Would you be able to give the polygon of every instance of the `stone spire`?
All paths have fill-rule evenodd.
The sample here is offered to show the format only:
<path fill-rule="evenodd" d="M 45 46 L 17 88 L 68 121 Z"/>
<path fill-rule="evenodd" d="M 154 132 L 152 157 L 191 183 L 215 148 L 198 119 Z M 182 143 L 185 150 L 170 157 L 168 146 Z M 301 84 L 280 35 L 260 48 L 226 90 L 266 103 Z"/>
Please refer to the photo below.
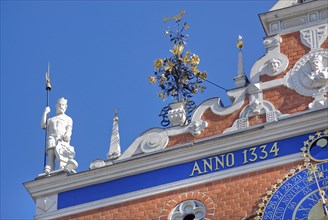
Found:
<path fill-rule="evenodd" d="M 249 82 L 245 74 L 243 59 L 243 54 L 241 48 L 242 50 L 243 45 L 242 36 L 239 35 L 237 43 L 237 48 L 239 48 L 238 59 L 238 75 L 235 77 L 234 78 L 235 87 L 238 88 L 246 86 Z"/>
<path fill-rule="evenodd" d="M 121 151 L 119 133 L 118 122 L 117 111 L 116 111 L 113 119 L 113 123 L 111 140 L 110 144 L 109 151 L 107 154 L 107 158 L 110 160 L 112 160 L 116 159 L 121 155 Z"/>

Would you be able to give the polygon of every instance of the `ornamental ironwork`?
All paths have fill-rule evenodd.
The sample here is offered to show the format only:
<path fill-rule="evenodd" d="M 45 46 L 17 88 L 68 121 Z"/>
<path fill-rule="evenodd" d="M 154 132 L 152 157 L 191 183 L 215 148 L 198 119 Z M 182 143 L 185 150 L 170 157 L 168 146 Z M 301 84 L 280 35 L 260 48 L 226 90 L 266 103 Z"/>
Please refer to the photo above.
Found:
<path fill-rule="evenodd" d="M 184 109 L 189 116 L 194 107 L 189 106 L 196 103 L 190 101 L 190 98 L 198 92 L 203 92 L 205 88 L 202 84 L 207 79 L 207 73 L 199 70 L 198 67 L 200 60 L 199 56 L 190 52 L 191 51 L 186 50 L 186 43 L 188 35 L 184 33 L 190 27 L 187 23 L 182 21 L 185 11 L 182 10 L 178 15 L 170 18 L 165 18 L 164 22 L 171 20 L 175 21 L 175 28 L 169 28 L 164 33 L 170 38 L 170 42 L 174 45 L 171 50 L 172 56 L 164 58 L 160 58 L 154 61 L 154 75 L 149 77 L 149 82 L 152 84 L 156 84 L 160 87 L 161 91 L 158 95 L 164 102 L 168 96 L 172 98 L 177 102 L 183 102 L 189 107 Z M 168 105 L 162 109 L 160 116 L 164 117 L 161 125 L 166 126 L 170 124 L 170 122 L 167 118 L 167 112 L 172 109 Z"/>

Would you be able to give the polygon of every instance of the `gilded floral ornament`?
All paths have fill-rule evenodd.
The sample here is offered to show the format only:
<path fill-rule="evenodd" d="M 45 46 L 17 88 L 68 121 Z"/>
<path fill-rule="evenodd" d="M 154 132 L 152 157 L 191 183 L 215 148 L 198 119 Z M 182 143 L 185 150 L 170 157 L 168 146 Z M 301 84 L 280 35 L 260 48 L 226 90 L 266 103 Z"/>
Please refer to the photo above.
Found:
<path fill-rule="evenodd" d="M 184 47 L 183 45 L 174 45 L 174 46 L 173 50 L 170 50 L 170 53 L 171 51 L 174 55 L 178 55 L 182 54 Z"/>
<path fill-rule="evenodd" d="M 190 27 L 186 22 L 182 23 L 182 19 L 186 12 L 182 10 L 178 15 L 171 17 L 164 18 L 164 22 L 173 20 L 175 23 L 175 28 L 168 28 L 164 33 L 169 37 L 172 44 L 172 49 L 168 50 L 171 52 L 171 57 L 161 58 L 154 61 L 154 76 L 150 76 L 149 81 L 153 84 L 157 82 L 162 92 L 157 95 L 163 100 L 167 97 L 172 97 L 177 102 L 184 102 L 186 112 L 190 114 L 193 109 L 190 103 L 195 103 L 190 101 L 191 97 L 200 91 L 203 92 L 205 88 L 202 84 L 207 79 L 207 73 L 199 70 L 198 66 L 200 63 L 200 58 L 198 55 L 186 50 L 186 40 L 188 35 L 183 32 Z M 167 112 L 171 109 L 167 107 L 162 110 L 161 116 L 163 116 L 162 126 L 166 126 L 170 123 L 167 117 Z"/>
<path fill-rule="evenodd" d="M 158 95 L 161 99 L 162 98 L 163 101 L 165 101 L 165 94 L 163 93 L 158 93 Z"/>
<path fill-rule="evenodd" d="M 156 77 L 153 77 L 149 76 L 148 78 L 150 83 L 152 84 L 156 83 Z"/>
<path fill-rule="evenodd" d="M 159 69 L 163 66 L 163 62 L 164 63 L 162 59 L 158 59 L 154 61 L 154 67 L 158 69 Z"/>
<path fill-rule="evenodd" d="M 207 73 L 206 72 L 202 72 L 199 74 L 199 78 L 203 80 L 205 80 L 207 77 Z"/>
<path fill-rule="evenodd" d="M 195 54 L 194 53 L 191 57 L 191 63 L 194 65 L 198 65 L 200 63 L 200 59 L 199 56 L 198 56 Z"/>
<path fill-rule="evenodd" d="M 166 60 L 166 66 L 164 68 L 165 71 L 167 71 L 171 72 L 172 71 L 174 67 L 174 63 L 171 63 L 170 60 Z"/>

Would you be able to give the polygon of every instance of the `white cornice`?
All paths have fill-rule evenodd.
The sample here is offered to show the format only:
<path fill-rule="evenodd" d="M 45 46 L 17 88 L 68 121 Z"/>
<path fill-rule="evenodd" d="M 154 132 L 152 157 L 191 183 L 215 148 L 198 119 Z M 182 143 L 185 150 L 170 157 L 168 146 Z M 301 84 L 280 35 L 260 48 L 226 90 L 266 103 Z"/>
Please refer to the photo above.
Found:
<path fill-rule="evenodd" d="M 83 187 L 89 185 L 108 181 L 128 176 L 182 163 L 195 160 L 209 156 L 239 149 L 250 146 L 253 146 L 310 132 L 328 128 L 328 122 L 327 117 L 328 113 L 327 108 L 318 110 L 310 111 L 282 118 L 279 122 L 274 122 L 252 127 L 236 132 L 227 133 L 196 141 L 196 142 L 161 150 L 157 152 L 119 161 L 110 166 L 100 168 L 69 175 L 64 174 L 60 175 L 36 180 L 24 183 L 25 186 L 35 201 L 40 196 L 48 195 Z"/>
<path fill-rule="evenodd" d="M 323 0 L 319 0 L 315 1 L 312 1 L 305 3 L 294 5 L 289 7 L 271 11 L 259 15 L 262 24 L 265 31 L 267 35 L 280 34 L 285 34 L 294 32 L 299 30 L 305 28 L 315 25 L 323 24 L 328 22 L 327 13 L 328 6 L 327 1 Z"/>

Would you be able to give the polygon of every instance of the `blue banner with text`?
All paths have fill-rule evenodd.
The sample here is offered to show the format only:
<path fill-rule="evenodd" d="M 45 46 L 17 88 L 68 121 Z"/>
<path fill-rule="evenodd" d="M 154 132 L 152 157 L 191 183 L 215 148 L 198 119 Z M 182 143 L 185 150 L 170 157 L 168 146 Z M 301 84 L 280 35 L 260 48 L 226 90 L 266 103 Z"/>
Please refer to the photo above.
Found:
<path fill-rule="evenodd" d="M 58 193 L 58 209 L 61 209 L 90 202 L 112 197 L 136 191 L 158 186 L 204 175 L 229 169 L 260 162 L 262 161 L 289 155 L 296 153 L 301 153 L 301 149 L 303 146 L 303 142 L 307 140 L 310 134 L 305 134 L 264 144 L 253 146 L 200 159 L 176 165 L 163 168 L 121 178 L 110 181 L 87 186 L 80 188 L 64 192 Z"/>

